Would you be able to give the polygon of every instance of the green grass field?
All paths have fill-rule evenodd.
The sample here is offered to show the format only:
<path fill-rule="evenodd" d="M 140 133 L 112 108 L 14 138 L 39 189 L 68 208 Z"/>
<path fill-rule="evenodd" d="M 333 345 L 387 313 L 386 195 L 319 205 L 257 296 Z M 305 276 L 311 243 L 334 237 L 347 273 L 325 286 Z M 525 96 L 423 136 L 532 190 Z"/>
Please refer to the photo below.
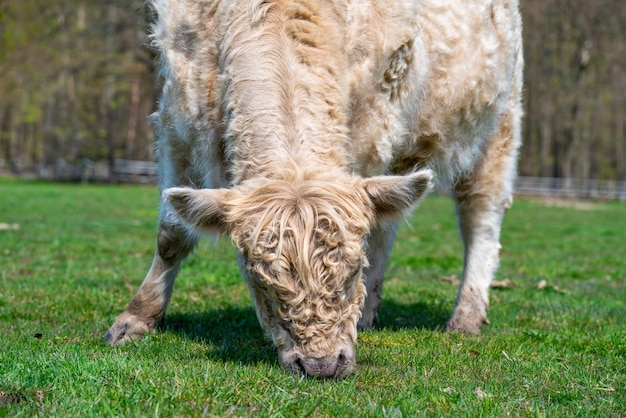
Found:
<path fill-rule="evenodd" d="M 461 273 L 462 252 L 451 200 L 431 195 L 401 230 L 388 269 L 379 326 L 358 336 L 356 373 L 341 381 L 307 379 L 285 373 L 277 364 L 276 351 L 263 336 L 229 242 L 204 240 L 178 278 L 166 320 L 158 333 L 123 347 L 109 347 L 100 339 L 136 291 L 152 259 L 158 199 L 155 187 L 63 185 L 0 180 L 0 416 L 383 416 L 626 416 L 626 204 L 518 200 L 505 219 L 501 268 L 497 280 L 509 279 L 508 286 L 491 289 L 490 324 L 480 336 L 453 335 L 442 331 L 452 310 L 457 287 L 450 283 Z"/>

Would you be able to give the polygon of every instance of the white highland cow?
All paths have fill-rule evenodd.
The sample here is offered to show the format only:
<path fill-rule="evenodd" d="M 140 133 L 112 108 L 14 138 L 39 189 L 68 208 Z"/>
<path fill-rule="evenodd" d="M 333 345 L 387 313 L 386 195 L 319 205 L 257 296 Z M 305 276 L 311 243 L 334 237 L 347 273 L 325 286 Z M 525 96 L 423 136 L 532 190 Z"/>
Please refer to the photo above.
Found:
<path fill-rule="evenodd" d="M 450 188 L 456 203 L 465 254 L 463 276 L 448 330 L 476 334 L 487 320 L 488 289 L 498 264 L 500 226 L 505 211 L 511 203 L 520 137 L 522 66 L 521 23 L 516 0 L 154 0 L 157 17 L 152 37 L 161 54 L 164 85 L 159 111 L 153 116 L 158 130 L 158 154 L 162 200 L 156 255 L 142 286 L 104 338 L 113 345 L 150 333 L 164 316 L 181 262 L 193 250 L 201 231 L 219 231 L 229 235 L 237 247 L 240 267 L 254 300 L 259 321 L 278 349 L 279 361 L 287 370 L 317 377 L 344 377 L 354 369 L 357 327 L 371 327 L 376 320 L 385 268 L 399 220 L 416 206 L 435 182 Z"/>

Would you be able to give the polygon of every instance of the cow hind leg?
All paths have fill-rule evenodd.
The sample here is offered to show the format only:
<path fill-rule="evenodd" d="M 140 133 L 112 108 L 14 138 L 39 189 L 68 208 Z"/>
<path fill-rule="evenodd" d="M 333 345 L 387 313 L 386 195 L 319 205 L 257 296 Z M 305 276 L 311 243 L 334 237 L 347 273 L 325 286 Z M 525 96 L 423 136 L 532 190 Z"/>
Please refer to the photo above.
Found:
<path fill-rule="evenodd" d="M 479 332 L 483 323 L 487 323 L 488 294 L 489 286 L 499 265 L 500 233 L 501 225 L 505 211 L 512 202 L 512 193 L 519 142 L 519 138 L 513 116 L 503 118 L 500 129 L 489 141 L 483 158 L 473 172 L 458 181 L 454 191 L 461 234 L 464 245 L 464 265 L 462 278 L 453 313 L 447 324 L 447 331 L 475 334 Z"/>
<path fill-rule="evenodd" d="M 185 227 L 175 222 L 167 222 L 162 219 L 160 223 L 157 240 L 157 249 L 150 268 L 142 284 L 124 312 L 118 316 L 115 322 L 105 335 L 105 341 L 111 344 L 119 344 L 129 340 L 137 339 L 152 331 L 164 315 L 172 293 L 173 285 L 182 261 L 193 249 L 197 242 L 197 237 Z"/>
<path fill-rule="evenodd" d="M 378 319 L 378 309 L 380 305 L 382 297 L 383 277 L 395 238 L 397 229 L 397 225 L 379 225 L 373 228 L 368 240 L 368 247 L 367 256 L 369 265 L 364 271 L 365 282 L 367 295 L 362 310 L 362 314 L 357 326 L 362 329 L 371 328 Z"/>

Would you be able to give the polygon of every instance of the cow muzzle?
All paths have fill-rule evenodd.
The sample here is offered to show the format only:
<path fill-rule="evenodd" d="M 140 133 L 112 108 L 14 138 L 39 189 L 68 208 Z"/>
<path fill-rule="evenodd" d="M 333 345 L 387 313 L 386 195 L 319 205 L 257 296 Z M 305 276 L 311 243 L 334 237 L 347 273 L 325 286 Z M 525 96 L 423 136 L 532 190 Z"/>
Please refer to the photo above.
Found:
<path fill-rule="evenodd" d="M 336 353 L 332 355 L 318 357 L 310 355 L 306 356 L 300 353 L 285 353 L 280 355 L 281 362 L 286 369 L 297 374 L 301 374 L 308 377 L 321 378 L 329 378 L 339 379 L 348 376 L 353 370 L 355 362 L 355 352 L 352 344 L 344 346 Z"/>

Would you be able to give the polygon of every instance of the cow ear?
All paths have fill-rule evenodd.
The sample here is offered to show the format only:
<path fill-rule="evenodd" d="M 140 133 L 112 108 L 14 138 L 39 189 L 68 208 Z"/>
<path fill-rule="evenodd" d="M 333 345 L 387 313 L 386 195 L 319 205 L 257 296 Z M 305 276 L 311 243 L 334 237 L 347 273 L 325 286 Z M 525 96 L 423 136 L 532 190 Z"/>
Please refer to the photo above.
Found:
<path fill-rule="evenodd" d="M 403 176 L 380 176 L 363 179 L 363 186 L 366 193 L 372 202 L 377 220 L 382 221 L 404 216 L 410 210 L 417 206 L 422 199 L 432 188 L 433 174 L 431 170 L 422 170 Z"/>
<path fill-rule="evenodd" d="M 163 196 L 178 217 L 185 223 L 196 229 L 207 232 L 225 231 L 226 227 L 225 207 L 224 202 L 229 189 L 198 189 L 174 187 L 163 190 Z"/>

